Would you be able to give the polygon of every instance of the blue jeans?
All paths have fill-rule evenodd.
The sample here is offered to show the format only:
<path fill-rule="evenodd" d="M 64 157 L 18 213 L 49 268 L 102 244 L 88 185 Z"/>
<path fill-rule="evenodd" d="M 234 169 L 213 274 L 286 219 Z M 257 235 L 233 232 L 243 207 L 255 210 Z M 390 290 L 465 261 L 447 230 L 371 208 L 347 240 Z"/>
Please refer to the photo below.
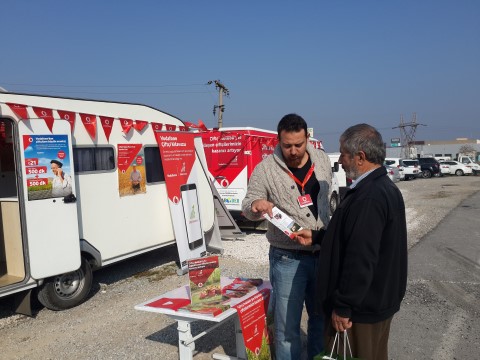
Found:
<path fill-rule="evenodd" d="M 309 360 L 323 350 L 323 337 L 324 319 L 322 314 L 314 315 L 315 278 L 316 268 L 318 264 L 318 256 L 292 252 L 271 246 L 269 251 L 270 269 L 270 277 L 273 295 L 271 303 L 273 306 L 275 334 L 275 351 L 277 360 L 300 360 L 302 351 L 300 329 L 303 306 L 305 302 L 308 315 L 307 351 Z"/>

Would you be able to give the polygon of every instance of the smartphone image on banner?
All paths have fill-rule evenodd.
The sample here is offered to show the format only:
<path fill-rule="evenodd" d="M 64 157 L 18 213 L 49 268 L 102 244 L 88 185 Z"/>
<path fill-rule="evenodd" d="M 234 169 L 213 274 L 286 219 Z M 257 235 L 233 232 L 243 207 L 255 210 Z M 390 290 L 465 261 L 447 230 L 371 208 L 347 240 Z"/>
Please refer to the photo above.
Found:
<path fill-rule="evenodd" d="M 196 184 L 185 184 L 180 186 L 183 208 L 186 228 L 189 247 L 192 250 L 202 246 L 203 242 L 202 231 L 199 209 L 197 193 Z"/>

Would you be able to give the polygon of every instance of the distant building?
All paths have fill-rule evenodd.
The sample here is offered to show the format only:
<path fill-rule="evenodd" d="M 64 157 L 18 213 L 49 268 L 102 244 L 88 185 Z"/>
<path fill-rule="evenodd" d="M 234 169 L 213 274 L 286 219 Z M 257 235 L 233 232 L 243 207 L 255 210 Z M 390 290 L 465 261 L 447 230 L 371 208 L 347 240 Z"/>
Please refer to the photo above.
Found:
<path fill-rule="evenodd" d="M 475 149 L 477 153 L 475 161 L 480 161 L 480 140 L 476 139 L 462 138 L 458 138 L 454 140 L 431 140 L 415 141 L 411 145 L 413 157 L 425 157 L 429 156 L 436 157 L 449 157 L 453 159 L 457 157 L 462 146 L 468 145 Z M 387 157 L 401 157 L 401 147 L 387 147 L 386 150 Z"/>

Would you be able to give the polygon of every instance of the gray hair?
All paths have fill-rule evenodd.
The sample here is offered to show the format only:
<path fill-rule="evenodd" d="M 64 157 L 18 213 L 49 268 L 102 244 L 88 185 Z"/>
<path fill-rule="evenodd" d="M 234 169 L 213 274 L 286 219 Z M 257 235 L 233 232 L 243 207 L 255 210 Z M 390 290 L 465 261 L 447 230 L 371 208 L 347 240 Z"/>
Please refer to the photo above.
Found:
<path fill-rule="evenodd" d="M 344 131 L 340 138 L 341 145 L 345 152 L 349 153 L 352 157 L 360 151 L 364 151 L 367 160 L 372 163 L 382 165 L 386 156 L 385 146 L 381 134 L 373 127 L 365 123 L 359 124 L 350 127 Z"/>

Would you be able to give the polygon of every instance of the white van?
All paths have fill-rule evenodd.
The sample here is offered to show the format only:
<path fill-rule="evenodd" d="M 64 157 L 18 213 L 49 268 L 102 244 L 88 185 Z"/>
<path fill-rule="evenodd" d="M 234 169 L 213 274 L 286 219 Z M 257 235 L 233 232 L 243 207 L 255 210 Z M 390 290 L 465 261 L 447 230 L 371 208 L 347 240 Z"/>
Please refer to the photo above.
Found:
<path fill-rule="evenodd" d="M 81 303 L 88 295 L 92 282 L 92 269 L 96 269 L 176 242 L 168 200 L 159 147 L 152 128 L 161 124 L 169 131 L 186 130 L 182 121 L 171 115 L 147 106 L 135 104 L 8 93 L 0 93 L 0 297 L 16 293 L 19 306 L 16 311 L 29 314 L 30 308 L 30 291 L 38 286 L 38 296 L 41 303 L 48 308 L 55 310 L 67 309 Z M 215 231 L 215 217 L 214 192 L 205 169 L 202 140 L 199 135 L 195 140 L 195 161 L 200 161 L 197 189 L 200 206 L 201 223 L 206 239 Z M 122 156 L 132 156 L 134 164 L 143 171 L 134 176 L 126 174 Z M 55 186 L 64 187 L 55 193 Z M 121 193 L 127 188 L 128 197 Z M 142 186 L 137 181 L 143 177 Z M 128 151 L 133 147 L 137 153 Z M 127 185 L 120 183 L 123 178 Z"/>

